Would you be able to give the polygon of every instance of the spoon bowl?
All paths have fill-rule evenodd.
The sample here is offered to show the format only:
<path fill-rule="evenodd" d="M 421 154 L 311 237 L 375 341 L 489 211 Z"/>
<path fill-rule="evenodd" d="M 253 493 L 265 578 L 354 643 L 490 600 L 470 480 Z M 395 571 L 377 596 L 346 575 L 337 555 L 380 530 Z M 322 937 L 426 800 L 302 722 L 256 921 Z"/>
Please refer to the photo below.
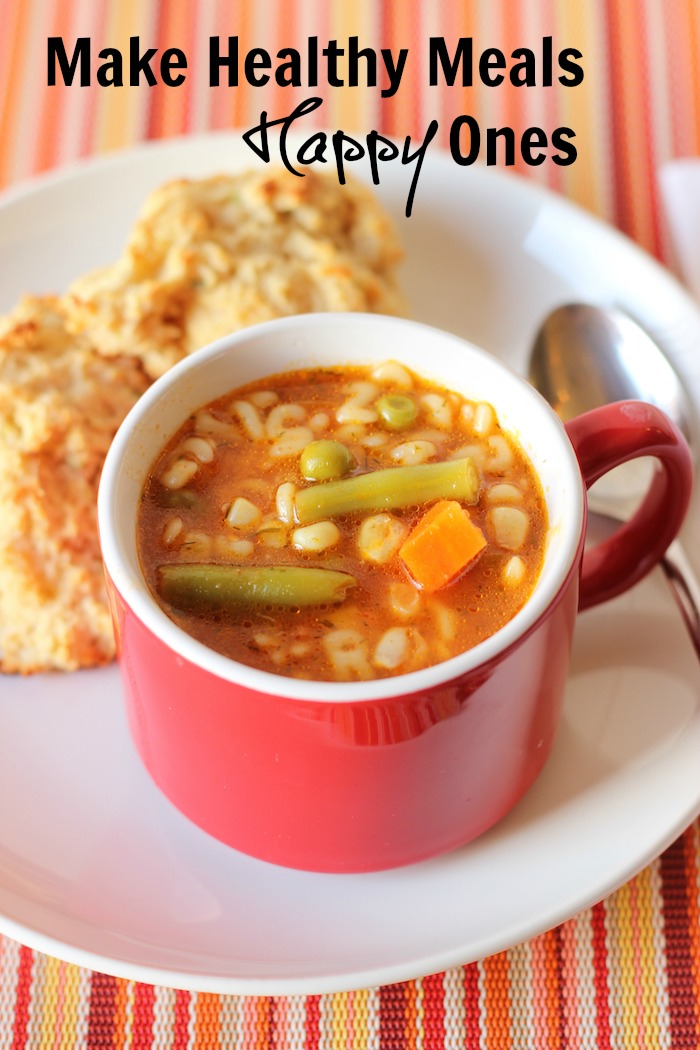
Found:
<path fill-rule="evenodd" d="M 614 401 L 636 399 L 657 405 L 678 427 L 691 445 L 691 409 L 680 378 L 657 344 L 639 324 L 621 310 L 580 303 L 571 303 L 557 308 L 545 319 L 535 338 L 530 358 L 529 379 L 565 422 L 590 409 Z"/>
<path fill-rule="evenodd" d="M 633 319 L 620 310 L 581 303 L 571 303 L 557 308 L 545 318 L 534 340 L 529 365 L 528 378 L 565 422 L 607 403 L 630 399 L 645 401 L 658 407 L 676 424 L 692 450 L 691 409 L 680 378 L 658 345 Z M 617 521 L 626 520 L 648 484 L 651 466 L 643 460 L 636 460 L 608 474 L 589 495 L 589 509 Z M 696 651 L 700 657 L 700 588 L 692 567 L 679 541 L 674 540 L 660 563 L 681 613 Z"/>

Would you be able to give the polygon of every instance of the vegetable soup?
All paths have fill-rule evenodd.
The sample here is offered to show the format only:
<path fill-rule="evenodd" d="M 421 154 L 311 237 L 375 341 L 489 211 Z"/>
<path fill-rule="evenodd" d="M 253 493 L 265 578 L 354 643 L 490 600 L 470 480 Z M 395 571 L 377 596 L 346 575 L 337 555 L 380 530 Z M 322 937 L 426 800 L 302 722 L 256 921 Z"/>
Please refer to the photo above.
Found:
<path fill-rule="evenodd" d="M 542 567 L 547 526 L 546 509 L 539 481 L 519 444 L 501 428 L 492 405 L 472 401 L 429 382 L 392 360 L 378 366 L 300 370 L 266 378 L 229 393 L 197 411 L 168 443 L 151 470 L 142 495 L 137 528 L 139 554 L 148 585 L 167 615 L 198 640 L 237 661 L 271 672 L 306 679 L 349 681 L 403 674 L 448 659 L 486 639 L 512 618 L 528 599 Z"/>

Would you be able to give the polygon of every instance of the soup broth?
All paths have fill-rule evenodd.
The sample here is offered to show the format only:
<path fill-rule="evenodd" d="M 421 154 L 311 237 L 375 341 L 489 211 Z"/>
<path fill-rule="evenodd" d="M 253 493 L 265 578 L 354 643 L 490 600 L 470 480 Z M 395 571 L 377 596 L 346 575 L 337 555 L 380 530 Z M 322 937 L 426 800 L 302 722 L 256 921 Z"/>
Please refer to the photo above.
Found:
<path fill-rule="evenodd" d="M 501 428 L 492 405 L 469 400 L 421 378 L 395 361 L 378 366 L 299 370 L 267 378 L 226 394 L 192 415 L 168 443 L 152 468 L 143 492 L 137 526 L 139 557 L 150 589 L 166 613 L 190 635 L 228 657 L 266 671 L 304 679 L 349 681 L 403 674 L 448 659 L 481 642 L 507 623 L 528 599 L 541 570 L 547 527 L 546 507 L 537 476 L 520 446 Z"/>

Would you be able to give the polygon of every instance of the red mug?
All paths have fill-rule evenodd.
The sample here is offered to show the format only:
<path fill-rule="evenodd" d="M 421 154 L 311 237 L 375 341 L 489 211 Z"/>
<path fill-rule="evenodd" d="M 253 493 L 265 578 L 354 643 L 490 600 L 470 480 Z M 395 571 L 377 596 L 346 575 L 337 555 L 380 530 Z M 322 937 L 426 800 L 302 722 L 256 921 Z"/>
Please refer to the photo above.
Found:
<path fill-rule="evenodd" d="M 492 357 L 449 333 L 405 320 L 366 314 L 317 314 L 288 318 L 243 330 L 193 354 L 163 376 L 142 397 L 122 425 L 107 456 L 99 492 L 99 526 L 130 730 L 136 747 L 153 780 L 179 810 L 207 832 L 238 850 L 274 863 L 322 872 L 356 872 L 384 869 L 418 861 L 466 844 L 501 819 L 531 786 L 547 759 L 558 725 L 577 611 L 612 597 L 634 584 L 657 563 L 682 525 L 694 478 L 689 450 L 678 430 L 659 410 L 640 402 L 619 402 L 580 416 L 565 429 L 545 401 L 524 381 Z M 493 403 L 502 426 L 517 437 L 539 475 L 548 508 L 549 529 L 543 569 L 528 603 L 501 630 L 472 649 L 424 670 L 373 681 L 342 683 L 301 681 L 245 666 L 214 652 L 179 629 L 158 606 L 143 579 L 136 550 L 135 524 L 140 492 L 158 451 L 192 411 L 246 382 L 292 368 L 376 363 L 389 357 L 465 396 Z M 584 553 L 587 486 L 619 463 L 651 454 L 660 466 L 635 517 L 598 546 Z"/>

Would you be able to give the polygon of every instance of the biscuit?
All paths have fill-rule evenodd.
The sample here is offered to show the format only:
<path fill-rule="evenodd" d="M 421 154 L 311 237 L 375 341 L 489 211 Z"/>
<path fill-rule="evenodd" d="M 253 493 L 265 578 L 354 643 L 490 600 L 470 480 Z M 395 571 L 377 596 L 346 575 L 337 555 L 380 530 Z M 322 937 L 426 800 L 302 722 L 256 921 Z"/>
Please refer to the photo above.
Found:
<path fill-rule="evenodd" d="M 396 277 L 401 252 L 394 229 L 369 189 L 354 181 L 342 187 L 334 177 L 312 173 L 300 178 L 282 170 L 171 181 L 149 195 L 119 260 L 74 282 L 65 296 L 28 296 L 0 322 L 0 569 L 0 672 L 15 673 L 78 669 L 107 663 L 114 657 L 115 644 L 104 584 L 97 528 L 97 488 L 104 457 L 121 420 L 151 381 L 193 350 L 229 332 L 254 323 L 300 312 L 360 310 L 388 313 L 406 312 Z"/>
<path fill-rule="evenodd" d="M 106 663 L 114 657 L 114 640 L 105 590 L 97 528 L 96 497 L 102 463 L 118 425 L 149 382 L 137 359 L 119 356 L 107 358 L 95 351 L 85 340 L 69 334 L 59 298 L 27 297 L 0 323 L 0 527 L 0 669 L 5 672 L 67 671 Z"/>
<path fill-rule="evenodd" d="M 397 268 L 402 254 L 394 228 L 369 188 L 353 180 L 340 187 L 336 177 L 311 172 L 300 178 L 282 169 L 172 181 L 155 190 L 147 199 L 119 260 L 74 282 L 65 301 L 71 327 L 107 354 L 133 353 L 139 356 L 153 379 L 190 352 L 230 332 L 252 324 L 291 314 L 324 311 L 365 311 L 402 315 L 406 307 L 397 282 Z"/>

